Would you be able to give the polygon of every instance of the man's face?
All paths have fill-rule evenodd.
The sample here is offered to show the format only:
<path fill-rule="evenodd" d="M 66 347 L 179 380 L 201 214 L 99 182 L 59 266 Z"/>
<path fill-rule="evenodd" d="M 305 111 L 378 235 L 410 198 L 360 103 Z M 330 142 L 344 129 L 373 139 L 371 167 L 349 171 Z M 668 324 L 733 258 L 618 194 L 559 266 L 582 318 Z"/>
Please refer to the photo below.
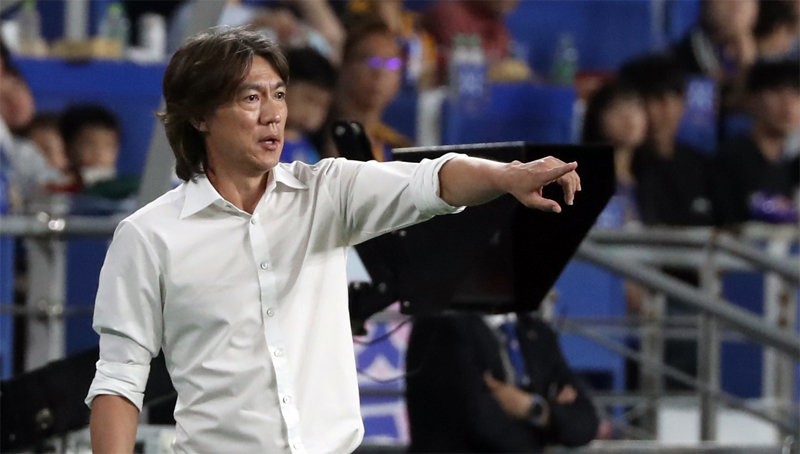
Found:
<path fill-rule="evenodd" d="M 800 90 L 790 87 L 781 88 L 764 90 L 754 96 L 754 113 L 756 121 L 759 124 L 772 134 L 785 137 L 789 135 L 800 127 Z"/>
<path fill-rule="evenodd" d="M 394 36 L 390 34 L 374 34 L 369 36 L 355 47 L 352 57 L 344 63 L 341 70 L 340 79 L 344 84 L 344 95 L 348 98 L 344 101 L 354 103 L 363 109 L 382 111 L 394 98 L 399 90 L 402 78 L 402 65 L 400 49 Z"/>
<path fill-rule="evenodd" d="M 72 155 L 78 157 L 82 168 L 116 168 L 116 164 L 119 151 L 119 139 L 116 131 L 100 126 L 87 126 L 82 128 L 73 140 L 70 146 Z"/>
<path fill-rule="evenodd" d="M 287 121 L 287 127 L 307 133 L 317 131 L 322 125 L 326 118 L 332 99 L 332 94 L 330 90 L 304 81 L 293 81 L 288 88 L 287 95 L 287 104 L 290 115 Z"/>
<path fill-rule="evenodd" d="M 257 177 L 262 176 L 278 164 L 283 145 L 285 123 L 287 118 L 286 85 L 284 81 L 267 61 L 261 57 L 256 56 L 245 79 L 236 90 L 233 99 L 218 107 L 210 117 L 198 120 L 195 124 L 196 128 L 205 135 L 210 170 L 219 173 L 224 172 L 229 175 Z"/>

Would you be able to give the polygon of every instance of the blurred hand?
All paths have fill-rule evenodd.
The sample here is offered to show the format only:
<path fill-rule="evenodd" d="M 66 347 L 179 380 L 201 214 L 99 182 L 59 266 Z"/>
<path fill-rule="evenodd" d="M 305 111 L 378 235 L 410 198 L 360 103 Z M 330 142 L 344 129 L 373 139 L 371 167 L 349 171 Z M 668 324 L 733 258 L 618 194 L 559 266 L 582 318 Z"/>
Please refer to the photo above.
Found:
<path fill-rule="evenodd" d="M 570 404 L 574 402 L 577 397 L 577 392 L 573 386 L 569 385 L 565 385 L 559 393 L 556 398 L 556 402 L 560 404 Z"/>

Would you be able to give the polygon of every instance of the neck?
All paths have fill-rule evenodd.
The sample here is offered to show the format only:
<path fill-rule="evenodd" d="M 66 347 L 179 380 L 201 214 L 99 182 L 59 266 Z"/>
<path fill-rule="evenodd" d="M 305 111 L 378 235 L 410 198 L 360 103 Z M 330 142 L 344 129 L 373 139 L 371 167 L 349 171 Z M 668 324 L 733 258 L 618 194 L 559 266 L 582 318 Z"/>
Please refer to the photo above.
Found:
<path fill-rule="evenodd" d="M 381 112 L 375 109 L 363 108 L 352 103 L 348 104 L 346 103 L 338 105 L 336 110 L 337 110 L 340 118 L 344 118 L 357 121 L 363 125 L 367 129 L 368 129 L 380 123 L 381 119 Z"/>
<path fill-rule="evenodd" d="M 618 183 L 632 183 L 634 179 L 631 169 L 631 165 L 633 154 L 633 148 L 627 147 L 616 147 L 614 151 L 615 159 L 615 172 Z"/>
<path fill-rule="evenodd" d="M 753 128 L 752 136 L 766 160 L 770 162 L 775 162 L 779 161 L 782 153 L 786 137 L 782 134 L 776 133 L 765 126 L 761 124 L 756 124 Z"/>
<path fill-rule="evenodd" d="M 667 159 L 671 158 L 674 154 L 674 138 L 667 134 L 663 134 L 661 135 L 657 135 L 652 138 L 652 141 L 656 149 L 658 155 L 662 157 Z"/>
<path fill-rule="evenodd" d="M 222 171 L 210 168 L 207 172 L 207 176 L 210 182 L 222 197 L 240 209 L 251 214 L 254 212 L 255 208 L 265 191 L 269 175 L 269 171 L 259 176 L 247 177 L 236 176 L 235 178 Z"/>

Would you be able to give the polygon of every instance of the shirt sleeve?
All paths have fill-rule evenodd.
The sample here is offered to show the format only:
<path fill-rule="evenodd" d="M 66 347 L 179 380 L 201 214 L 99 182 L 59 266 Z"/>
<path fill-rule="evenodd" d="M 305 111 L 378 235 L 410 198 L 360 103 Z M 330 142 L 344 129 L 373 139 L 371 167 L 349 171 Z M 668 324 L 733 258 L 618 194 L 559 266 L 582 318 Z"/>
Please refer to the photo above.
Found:
<path fill-rule="evenodd" d="M 446 162 L 458 156 L 454 153 L 449 153 L 436 159 L 425 159 L 418 163 L 396 162 L 361 162 L 336 159 L 327 170 L 325 177 L 329 187 L 333 201 L 344 222 L 345 236 L 349 245 L 354 245 L 387 232 L 424 221 L 436 215 L 453 213 L 462 211 L 464 207 L 453 207 L 440 198 L 439 171 Z"/>
<path fill-rule="evenodd" d="M 101 272 L 95 306 L 93 328 L 100 336 L 100 355 L 96 367 L 96 373 L 85 401 L 90 408 L 94 397 L 104 394 L 118 395 L 127 398 L 141 411 L 145 388 L 149 374 L 150 362 L 160 349 L 162 332 L 162 297 L 161 284 L 162 269 L 152 246 L 135 226 L 128 221 L 123 221 L 118 227 L 110 246 Z"/>

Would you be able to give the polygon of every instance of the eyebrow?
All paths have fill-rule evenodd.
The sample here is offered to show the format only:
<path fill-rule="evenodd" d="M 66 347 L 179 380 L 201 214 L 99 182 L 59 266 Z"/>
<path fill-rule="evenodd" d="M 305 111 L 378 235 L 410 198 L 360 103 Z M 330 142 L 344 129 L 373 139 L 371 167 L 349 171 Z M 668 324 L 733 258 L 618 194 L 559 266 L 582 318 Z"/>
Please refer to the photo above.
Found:
<path fill-rule="evenodd" d="M 240 86 L 238 90 L 239 92 L 249 90 L 251 89 L 259 91 L 266 91 L 264 88 L 264 84 L 256 82 L 257 83 L 245 83 Z M 282 88 L 286 88 L 287 84 L 282 80 L 271 83 L 273 91 L 274 90 Z"/>

